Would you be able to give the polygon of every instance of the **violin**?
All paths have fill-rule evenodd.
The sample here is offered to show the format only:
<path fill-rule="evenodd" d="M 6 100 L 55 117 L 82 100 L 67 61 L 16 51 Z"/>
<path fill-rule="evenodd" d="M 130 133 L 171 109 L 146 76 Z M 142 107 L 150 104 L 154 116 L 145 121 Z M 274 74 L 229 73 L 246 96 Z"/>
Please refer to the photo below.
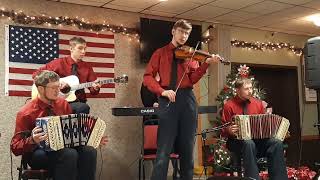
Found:
<path fill-rule="evenodd" d="M 205 61 L 206 58 L 210 58 L 213 56 L 209 53 L 201 50 L 194 50 L 194 48 L 187 46 L 180 46 L 182 47 L 178 47 L 175 51 L 175 57 L 179 59 L 184 59 L 191 58 L 191 56 L 193 60 L 202 62 Z M 226 60 L 223 58 L 221 58 L 220 61 L 222 63 L 225 65 L 229 65 L 230 63 L 230 61 Z"/>

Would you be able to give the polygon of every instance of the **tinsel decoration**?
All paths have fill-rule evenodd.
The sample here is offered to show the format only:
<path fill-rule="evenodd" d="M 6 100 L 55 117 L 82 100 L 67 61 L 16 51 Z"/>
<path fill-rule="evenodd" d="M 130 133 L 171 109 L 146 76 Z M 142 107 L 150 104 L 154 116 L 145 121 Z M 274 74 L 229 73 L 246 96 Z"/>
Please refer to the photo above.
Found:
<path fill-rule="evenodd" d="M 214 170 L 214 173 L 221 172 L 223 172 L 230 168 L 228 168 L 228 166 L 230 163 L 230 154 L 226 147 L 225 141 L 221 139 L 218 139 L 217 143 L 209 145 L 209 155 L 207 161 L 209 163 L 210 163 Z"/>
<path fill-rule="evenodd" d="M 261 50 L 259 51 L 271 50 L 276 51 L 282 49 L 286 49 L 293 52 L 296 55 L 301 56 L 303 52 L 303 48 L 296 47 L 288 43 L 280 42 L 281 43 L 263 42 L 249 42 L 238 40 L 237 41 L 236 39 L 231 41 L 231 44 L 233 47 L 244 48 L 251 50 Z"/>
<path fill-rule="evenodd" d="M 81 19 L 77 17 L 76 18 L 72 18 L 64 16 L 54 17 L 44 15 L 38 16 L 35 15 L 31 16 L 27 15 L 21 11 L 19 12 L 15 12 L 14 10 L 10 10 L 0 9 L 0 17 L 4 18 L 6 17 L 11 20 L 18 24 L 28 25 L 29 24 L 53 26 L 51 25 L 60 26 L 64 25 L 69 26 L 75 26 L 80 29 L 87 30 L 95 32 L 108 31 L 115 33 L 121 33 L 121 34 L 133 37 L 138 38 L 139 34 L 137 30 L 138 29 L 126 27 L 122 26 L 124 25 L 119 26 L 110 24 L 102 23 L 104 24 L 94 23 L 90 23 L 89 21 L 85 21 L 82 17 Z"/>

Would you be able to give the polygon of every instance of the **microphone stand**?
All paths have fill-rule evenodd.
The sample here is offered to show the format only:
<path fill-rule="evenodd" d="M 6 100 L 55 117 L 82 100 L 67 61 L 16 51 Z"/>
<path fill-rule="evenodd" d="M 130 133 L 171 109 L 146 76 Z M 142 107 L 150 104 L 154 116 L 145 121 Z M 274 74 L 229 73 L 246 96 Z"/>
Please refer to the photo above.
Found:
<path fill-rule="evenodd" d="M 202 130 L 201 133 L 197 133 L 195 134 L 196 136 L 201 135 L 202 143 L 202 149 L 204 150 L 204 154 L 203 156 L 204 160 L 203 164 L 204 168 L 205 179 L 207 179 L 207 172 L 208 164 L 207 160 L 206 147 L 207 133 L 209 133 L 213 132 L 218 131 L 230 125 L 233 122 L 229 122 L 227 123 L 226 123 L 217 127 Z M 202 174 L 203 173 L 201 173 L 200 178 Z"/>

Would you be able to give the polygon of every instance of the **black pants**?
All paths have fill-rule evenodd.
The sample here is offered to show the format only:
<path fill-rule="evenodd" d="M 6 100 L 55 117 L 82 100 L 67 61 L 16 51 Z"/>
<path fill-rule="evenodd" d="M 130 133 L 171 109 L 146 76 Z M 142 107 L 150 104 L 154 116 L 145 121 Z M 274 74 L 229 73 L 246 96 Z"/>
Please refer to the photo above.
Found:
<path fill-rule="evenodd" d="M 268 165 L 268 171 L 270 180 L 286 180 L 288 179 L 287 175 L 286 166 L 284 158 L 283 146 L 283 142 L 280 141 L 273 138 L 269 139 L 253 140 L 244 140 L 228 139 L 227 144 L 227 148 L 238 156 L 243 158 L 243 162 L 244 172 L 245 177 L 249 177 L 254 179 L 259 180 L 259 171 L 257 165 L 257 157 L 267 157 Z"/>
<path fill-rule="evenodd" d="M 90 109 L 89 105 L 83 102 L 77 101 L 69 103 L 70 104 L 74 114 L 83 113 L 88 114 L 90 113 Z"/>
<path fill-rule="evenodd" d="M 160 109 L 159 118 L 160 118 L 158 131 L 157 148 L 157 157 L 153 169 L 151 180 L 167 180 L 167 174 L 169 161 L 169 157 L 176 139 L 177 139 L 178 153 L 180 156 L 180 175 L 182 180 L 193 180 L 193 171 L 194 165 L 193 158 L 193 154 L 195 135 L 197 123 L 197 104 L 192 89 L 179 89 L 176 95 L 176 103 L 170 103 L 169 107 L 167 107 L 168 101 L 166 98 L 161 97 L 159 100 Z"/>
<path fill-rule="evenodd" d="M 96 169 L 97 151 L 93 147 L 87 146 L 80 146 L 75 148 L 65 148 L 58 151 L 47 152 L 41 149 L 37 149 L 33 152 L 31 156 L 28 164 L 34 169 L 49 169 L 50 172 L 55 180 L 94 180 L 95 178 Z"/>

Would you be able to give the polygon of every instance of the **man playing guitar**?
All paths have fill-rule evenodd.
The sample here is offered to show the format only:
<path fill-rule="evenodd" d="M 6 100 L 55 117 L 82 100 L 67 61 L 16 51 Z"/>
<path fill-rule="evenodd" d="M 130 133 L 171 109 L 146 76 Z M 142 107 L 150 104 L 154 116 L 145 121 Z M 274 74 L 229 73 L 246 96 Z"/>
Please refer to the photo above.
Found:
<path fill-rule="evenodd" d="M 86 42 L 83 38 L 79 37 L 74 37 L 69 40 L 71 55 L 64 57 L 55 59 L 45 65 L 41 67 L 33 74 L 33 78 L 40 72 L 43 70 L 50 70 L 55 72 L 61 77 L 66 77 L 72 75 L 76 75 L 81 83 L 90 82 L 94 82 L 91 87 L 88 88 L 92 95 L 97 95 L 100 90 L 101 84 L 98 82 L 97 77 L 92 68 L 88 63 L 81 59 L 85 56 L 86 50 Z M 76 90 L 76 101 L 70 102 L 71 108 L 72 106 L 73 113 L 90 113 L 90 107 L 86 104 L 87 98 L 84 89 Z M 66 87 L 66 83 L 62 83 L 62 88 Z"/>

